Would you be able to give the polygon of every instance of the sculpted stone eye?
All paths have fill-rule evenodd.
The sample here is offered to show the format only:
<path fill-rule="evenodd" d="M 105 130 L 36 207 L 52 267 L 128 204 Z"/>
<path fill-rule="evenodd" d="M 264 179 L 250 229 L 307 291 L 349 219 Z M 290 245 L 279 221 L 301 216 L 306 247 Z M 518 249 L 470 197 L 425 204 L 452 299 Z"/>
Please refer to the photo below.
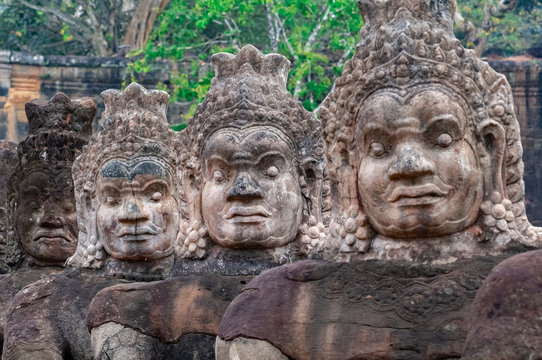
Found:
<path fill-rule="evenodd" d="M 33 210 L 38 210 L 40 207 L 38 203 L 34 201 L 33 201 L 29 203 L 29 207 Z"/>
<path fill-rule="evenodd" d="M 271 166 L 267 169 L 266 174 L 270 177 L 276 177 L 279 173 L 279 171 L 277 167 L 275 166 Z"/>
<path fill-rule="evenodd" d="M 160 192 L 153 192 L 152 196 L 151 194 L 151 199 L 155 201 L 159 201 L 163 198 L 163 194 Z"/>
<path fill-rule="evenodd" d="M 437 138 L 437 145 L 441 147 L 445 148 L 450 146 L 453 140 L 452 136 L 450 134 L 446 133 L 441 133 Z"/>
<path fill-rule="evenodd" d="M 116 203 L 116 202 L 115 198 L 111 196 L 107 196 L 106 199 L 105 203 L 108 205 L 115 205 Z"/>
<path fill-rule="evenodd" d="M 213 170 L 212 178 L 215 183 L 219 183 L 225 180 L 225 176 L 223 172 L 219 170 L 215 170 L 214 172 Z"/>
<path fill-rule="evenodd" d="M 385 148 L 383 144 L 379 142 L 372 142 L 369 149 L 369 154 L 372 156 L 377 158 L 382 156 L 385 152 Z"/>

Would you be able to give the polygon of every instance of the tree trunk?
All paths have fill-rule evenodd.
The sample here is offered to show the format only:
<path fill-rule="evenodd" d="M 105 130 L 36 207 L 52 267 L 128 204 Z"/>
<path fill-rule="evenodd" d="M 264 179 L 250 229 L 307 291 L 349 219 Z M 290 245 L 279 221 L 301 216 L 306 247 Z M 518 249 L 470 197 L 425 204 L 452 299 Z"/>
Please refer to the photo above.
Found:
<path fill-rule="evenodd" d="M 153 25 L 159 13 L 166 7 L 170 0 L 139 0 L 137 4 L 130 23 L 127 28 L 124 38 L 123 45 L 129 46 L 132 49 L 142 48 L 145 44 L 150 34 Z"/>

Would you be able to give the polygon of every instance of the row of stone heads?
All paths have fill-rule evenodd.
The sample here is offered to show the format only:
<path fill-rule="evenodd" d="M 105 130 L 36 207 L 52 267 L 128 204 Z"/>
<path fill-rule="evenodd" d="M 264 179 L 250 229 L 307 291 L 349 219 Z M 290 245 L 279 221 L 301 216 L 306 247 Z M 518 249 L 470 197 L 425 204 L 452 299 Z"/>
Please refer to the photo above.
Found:
<path fill-rule="evenodd" d="M 106 107 L 95 135 L 90 136 L 97 105 L 92 99 L 73 101 L 59 92 L 48 103 L 32 102 L 26 106 L 30 135 L 19 144 L 17 165 L 8 187 L 8 220 L 6 258 L 11 265 L 27 260 L 46 265 L 68 263 L 77 267 L 101 268 L 109 258 L 125 261 L 158 261 L 171 257 L 204 259 L 213 248 L 267 252 L 277 259 L 312 257 L 335 259 L 355 257 L 406 258 L 418 240 L 454 251 L 472 254 L 498 252 L 516 243 L 537 247 L 540 242 L 539 230 L 530 226 L 525 214 L 520 138 L 509 86 L 504 78 L 468 52 L 454 64 L 410 57 L 403 51 L 394 57 L 383 55 L 381 66 L 369 65 L 367 55 L 356 52 L 320 109 L 319 117 L 305 109 L 286 89 L 289 61 L 280 54 L 265 55 L 248 44 L 236 55 L 221 53 L 212 56 L 215 73 L 209 92 L 184 131 L 174 133 L 166 118 L 168 93 L 132 84 L 123 91 L 108 90 L 101 93 Z"/>

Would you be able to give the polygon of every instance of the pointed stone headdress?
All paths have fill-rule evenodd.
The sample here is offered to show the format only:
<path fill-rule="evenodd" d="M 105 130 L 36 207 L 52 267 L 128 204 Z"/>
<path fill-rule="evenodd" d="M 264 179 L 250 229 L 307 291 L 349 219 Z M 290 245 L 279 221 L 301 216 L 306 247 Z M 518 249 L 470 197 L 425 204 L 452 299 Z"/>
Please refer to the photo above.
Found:
<path fill-rule="evenodd" d="M 84 99 L 80 101 L 72 101 L 65 94 L 58 92 L 47 102 L 36 100 L 25 104 L 25 110 L 29 126 L 29 136 L 18 144 L 18 164 L 10 179 L 8 187 L 8 224 L 6 254 L 8 264 L 17 264 L 23 255 L 17 237 L 15 229 L 15 212 L 17 208 L 17 187 L 22 177 L 30 171 L 34 165 L 46 163 L 52 168 L 63 165 L 70 167 L 74 160 L 81 152 L 83 148 L 87 143 L 91 133 L 97 105 L 93 99 Z"/>
<path fill-rule="evenodd" d="M 316 181 L 320 184 L 325 176 L 323 164 L 324 156 L 324 148 L 321 123 L 313 114 L 304 109 L 300 101 L 294 99 L 287 89 L 287 79 L 290 63 L 285 57 L 279 54 L 270 54 L 264 55 L 252 45 L 245 45 L 236 56 L 228 53 L 219 53 L 211 56 L 216 76 L 212 79 L 210 88 L 203 103 L 199 105 L 183 136 L 191 153 L 182 155 L 181 159 L 185 173 L 183 177 L 193 177 L 196 189 L 201 187 L 201 154 L 207 140 L 216 131 L 223 128 L 246 128 L 257 125 L 274 127 L 282 133 L 296 154 L 300 167 L 301 176 L 305 179 L 307 170 L 311 168 Z M 190 252 L 186 243 L 179 252 L 185 256 L 204 257 L 204 252 L 196 247 L 196 243 L 204 247 L 204 242 L 197 240 L 204 232 L 197 236 L 193 234 Z M 191 211 L 195 218 L 191 222 L 196 225 L 188 229 L 188 233 L 201 226 L 201 212 L 198 201 L 191 201 L 197 207 Z M 322 204 L 313 199 L 311 213 L 317 215 Z M 310 194 L 305 182 L 301 181 L 302 191 L 306 197 L 315 197 Z"/>
<path fill-rule="evenodd" d="M 476 57 L 473 51 L 463 48 L 453 33 L 453 17 L 456 7 L 456 0 L 359 0 L 358 5 L 362 13 L 365 25 L 360 32 L 360 41 L 351 60 L 347 62 L 334 90 L 323 102 L 320 113 L 327 136 L 329 167 L 333 177 L 343 184 L 339 189 L 343 209 L 347 213 L 346 232 L 356 236 L 357 241 L 347 241 L 350 245 L 344 251 L 366 251 L 371 233 L 363 229 L 366 221 L 358 207 L 356 172 L 359 161 L 355 141 L 355 123 L 360 105 L 366 98 L 379 89 L 392 88 L 405 93 L 407 88 L 425 84 L 437 84 L 453 96 L 459 96 L 458 104 L 467 106 L 466 113 L 471 114 L 469 126 L 480 144 L 487 135 L 483 129 L 492 128 L 499 136 L 491 141 L 505 143 L 504 155 L 500 163 L 486 164 L 479 159 L 483 166 L 492 167 L 493 179 L 485 179 L 485 183 L 492 183 L 494 187 L 486 190 L 489 194 L 498 193 L 494 197 L 504 201 L 513 213 L 513 221 L 508 222 L 510 233 L 517 238 L 519 234 L 528 234 L 527 238 L 520 235 L 520 241 L 536 241 L 536 235 L 532 232 L 525 214 L 522 151 L 518 123 L 514 111 L 511 88 L 503 75 L 497 73 L 485 62 Z M 484 214 L 492 213 L 490 206 L 486 205 Z M 487 219 L 488 226 L 494 229 L 494 221 Z M 511 207 L 505 200 L 511 201 Z M 493 233 L 501 231 L 493 229 Z"/>
<path fill-rule="evenodd" d="M 177 181 L 175 174 L 177 164 L 176 159 L 175 134 L 170 127 L 166 117 L 169 96 L 165 91 L 153 90 L 149 91 L 137 83 L 131 83 L 124 92 L 116 90 L 107 90 L 101 93 L 106 107 L 100 123 L 100 127 L 80 156 L 74 161 L 73 172 L 79 230 L 78 246 L 75 254 L 67 261 L 70 265 L 78 267 L 93 267 L 98 268 L 103 266 L 103 261 L 106 257 L 102 244 L 98 241 L 95 214 L 86 202 L 95 196 L 95 185 L 97 176 L 102 166 L 112 159 L 130 159 L 134 157 L 152 157 L 162 162 L 171 169 L 174 182 Z M 179 196 L 174 191 L 174 197 Z"/>

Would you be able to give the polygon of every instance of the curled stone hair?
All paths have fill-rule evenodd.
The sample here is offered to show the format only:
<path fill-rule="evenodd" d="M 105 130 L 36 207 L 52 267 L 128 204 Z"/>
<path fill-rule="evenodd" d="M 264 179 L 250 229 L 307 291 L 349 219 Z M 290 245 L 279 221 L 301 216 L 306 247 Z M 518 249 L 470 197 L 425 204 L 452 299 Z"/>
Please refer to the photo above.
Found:
<path fill-rule="evenodd" d="M 169 126 L 166 116 L 169 97 L 166 92 L 157 90 L 149 91 L 137 83 L 131 83 L 124 92 L 116 90 L 107 90 L 101 93 L 106 107 L 103 113 L 98 131 L 91 139 L 81 155 L 74 161 L 73 172 L 79 233 L 78 245 L 75 253 L 68 261 L 69 266 L 101 268 L 107 256 L 103 248 L 103 244 L 97 239 L 96 214 L 91 203 L 95 196 L 97 176 L 102 166 L 112 159 L 129 159 L 143 157 L 151 157 L 162 162 L 170 169 L 176 189 L 173 193 L 178 203 L 176 165 L 175 133 Z"/>
<path fill-rule="evenodd" d="M 245 45 L 237 55 L 219 53 L 211 56 L 215 74 L 204 102 L 200 104 L 185 131 L 184 139 L 190 152 L 182 155 L 183 177 L 192 184 L 194 201 L 193 218 L 187 231 L 191 234 L 179 250 L 183 256 L 200 257 L 205 256 L 205 242 L 202 237 L 206 231 L 202 228 L 201 211 L 198 198 L 202 183 L 201 174 L 201 155 L 205 144 L 212 134 L 223 128 L 233 128 L 242 129 L 257 125 L 273 127 L 280 131 L 293 149 L 298 161 L 301 189 L 308 204 L 305 214 L 310 227 L 314 227 L 310 233 L 315 237 L 303 240 L 307 247 L 313 248 L 320 236 L 324 232 L 321 223 L 322 191 L 328 188 L 325 184 L 327 176 L 324 167 L 324 145 L 321 123 L 313 114 L 304 109 L 301 103 L 293 98 L 286 88 L 289 62 L 284 56 L 277 54 L 264 55 L 252 45 Z M 309 228 L 301 227 L 308 233 Z M 318 225 L 320 230 L 315 231 Z"/>
<path fill-rule="evenodd" d="M 92 125 L 96 112 L 96 102 L 91 99 L 85 99 L 78 101 L 72 101 L 64 94 L 60 92 L 54 95 L 49 102 L 35 100 L 25 104 L 25 110 L 29 126 L 29 136 L 18 144 L 18 162 L 8 185 L 8 222 L 6 252 L 6 262 L 12 266 L 17 265 L 24 256 L 16 230 L 16 215 L 18 191 L 19 184 L 24 177 L 36 167 L 42 166 L 45 162 L 54 174 L 55 169 L 71 167 L 74 160 L 81 152 L 84 145 L 88 142 L 92 129 Z"/>
<path fill-rule="evenodd" d="M 532 230 L 525 213 L 522 152 L 518 123 L 514 111 L 511 88 L 503 75 L 497 73 L 485 62 L 476 57 L 473 51 L 463 48 L 453 33 L 453 17 L 456 7 L 455 0 L 421 0 L 379 1 L 361 0 L 357 2 L 365 23 L 360 33 L 361 42 L 357 45 L 353 58 L 346 63 L 341 77 L 337 79 L 334 91 L 326 98 L 321 107 L 320 114 L 325 129 L 328 152 L 329 170 L 332 178 L 342 184 L 339 190 L 340 201 L 346 215 L 343 224 L 336 231 L 344 240 L 341 251 L 346 252 L 364 252 L 368 249 L 373 233 L 359 205 L 357 183 L 356 179 L 359 156 L 356 146 L 355 135 L 357 112 L 365 99 L 379 89 L 392 88 L 404 93 L 408 87 L 435 83 L 456 98 L 470 116 L 470 129 L 475 135 L 479 146 L 485 147 L 487 152 L 492 153 L 487 141 L 505 144 L 502 162 L 492 164 L 477 151 L 478 161 L 484 169 L 489 167 L 492 179 L 485 178 L 486 195 L 482 210 L 484 236 L 481 240 L 495 240 L 500 246 L 512 240 L 534 244 L 537 236 Z M 494 184 L 489 190 L 486 184 Z M 497 216 L 493 210 L 497 206 Z"/>

